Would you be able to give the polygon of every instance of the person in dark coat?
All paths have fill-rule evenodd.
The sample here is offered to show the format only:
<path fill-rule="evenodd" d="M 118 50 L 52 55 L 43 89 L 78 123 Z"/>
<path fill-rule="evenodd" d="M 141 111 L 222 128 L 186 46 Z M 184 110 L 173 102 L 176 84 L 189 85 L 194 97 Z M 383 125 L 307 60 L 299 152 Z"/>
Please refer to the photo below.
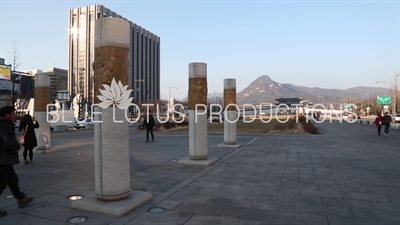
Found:
<path fill-rule="evenodd" d="M 28 114 L 24 116 L 20 124 L 19 131 L 23 131 L 25 135 L 25 138 L 23 146 L 24 146 L 23 156 L 24 158 L 24 163 L 27 164 L 29 163 L 27 159 L 27 153 L 29 152 L 30 163 L 33 163 L 33 149 L 38 146 L 37 145 L 37 140 L 36 136 L 35 131 L 34 129 L 39 128 L 39 124 L 35 117 L 33 118 Z"/>
<path fill-rule="evenodd" d="M 21 146 L 17 139 L 15 132 L 15 127 L 14 122 L 16 115 L 14 107 L 10 106 L 5 106 L 0 109 L 0 196 L 8 185 L 13 195 L 17 199 L 18 207 L 20 208 L 31 202 L 34 198 L 27 197 L 24 193 L 20 191 L 19 185 L 18 183 L 19 179 L 13 167 L 14 164 L 19 164 L 19 156 L 18 152 Z M 7 215 L 6 211 L 0 211 L 0 217 Z"/>
<path fill-rule="evenodd" d="M 153 128 L 155 127 L 155 121 L 152 115 L 151 114 L 147 117 L 149 118 L 145 118 L 142 126 L 146 128 L 146 141 L 144 142 L 149 142 L 149 134 L 150 132 L 152 139 L 152 143 L 154 140 Z"/>
<path fill-rule="evenodd" d="M 385 135 L 388 136 L 389 136 L 390 124 L 392 120 L 391 116 L 387 113 L 389 112 L 386 112 L 383 118 L 384 132 Z"/>

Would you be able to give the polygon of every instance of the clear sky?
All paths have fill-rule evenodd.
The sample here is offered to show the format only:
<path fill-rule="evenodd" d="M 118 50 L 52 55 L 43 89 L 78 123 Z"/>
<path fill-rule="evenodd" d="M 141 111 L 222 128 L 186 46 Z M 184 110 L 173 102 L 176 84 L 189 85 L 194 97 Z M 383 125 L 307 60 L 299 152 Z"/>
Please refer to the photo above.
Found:
<path fill-rule="evenodd" d="M 375 84 L 376 81 L 386 80 L 389 87 L 393 83 L 394 75 L 399 72 L 399 20 L 400 4 L 399 0 L 386 1 L 382 0 L 372 1 L 247 1 L 150 1 L 35 1 L 1 0 L 0 11 L 0 56 L 9 63 L 14 39 L 17 44 L 21 57 L 19 70 L 30 69 L 45 69 L 49 67 L 67 68 L 67 39 L 68 9 L 99 3 L 161 37 L 161 97 L 167 99 L 169 87 L 176 86 L 178 90 L 172 90 L 172 97 L 181 98 L 187 96 L 188 80 L 188 63 L 193 62 L 206 62 L 208 66 L 208 92 L 223 92 L 223 78 L 237 78 L 237 90 L 240 91 L 261 75 L 268 75 L 277 82 L 324 88 L 347 88 L 362 85 L 383 87 L 385 84 Z"/>

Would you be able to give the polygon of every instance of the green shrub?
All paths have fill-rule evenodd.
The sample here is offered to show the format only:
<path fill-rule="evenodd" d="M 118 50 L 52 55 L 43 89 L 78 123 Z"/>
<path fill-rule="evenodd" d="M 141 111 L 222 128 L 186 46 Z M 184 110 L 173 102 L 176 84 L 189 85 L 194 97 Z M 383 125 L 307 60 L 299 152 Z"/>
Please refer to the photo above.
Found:
<path fill-rule="evenodd" d="M 274 128 L 276 129 L 274 130 L 278 130 L 282 131 L 286 130 L 286 124 L 282 123 L 277 123 L 279 124 L 276 124 Z"/>
<path fill-rule="evenodd" d="M 294 119 L 289 119 L 288 123 L 287 121 L 287 126 L 289 130 L 291 130 L 295 128 L 296 128 L 296 120 Z"/>
<path fill-rule="evenodd" d="M 175 127 L 176 126 L 173 122 L 167 121 L 169 122 L 164 123 L 162 126 L 166 129 L 170 129 Z"/>
<path fill-rule="evenodd" d="M 299 118 L 299 122 L 302 126 L 305 132 L 307 132 L 311 134 L 318 134 L 320 133 L 317 127 L 315 127 L 315 126 L 309 119 L 308 123 L 307 120 L 304 116 L 300 116 Z"/>

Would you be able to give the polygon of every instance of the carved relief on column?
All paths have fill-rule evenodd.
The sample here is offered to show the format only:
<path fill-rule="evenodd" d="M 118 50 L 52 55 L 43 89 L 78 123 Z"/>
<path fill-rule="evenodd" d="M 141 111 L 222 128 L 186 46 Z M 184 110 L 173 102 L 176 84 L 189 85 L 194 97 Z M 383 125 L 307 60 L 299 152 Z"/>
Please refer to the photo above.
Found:
<path fill-rule="evenodd" d="M 35 111 L 40 112 L 46 112 L 46 108 L 47 106 L 50 102 L 50 88 L 46 87 L 36 87 L 35 90 L 35 102 L 34 100 Z"/>
<path fill-rule="evenodd" d="M 205 78 L 189 78 L 189 82 L 188 101 L 188 109 L 191 110 L 195 110 L 196 106 L 196 104 L 202 104 L 207 105 L 207 91 L 208 93 L 207 86 L 207 79 Z M 198 106 L 200 107 L 196 108 L 202 110 L 206 109 L 202 106 Z"/>
<path fill-rule="evenodd" d="M 120 47 L 110 46 L 103 46 L 95 49 L 95 58 L 93 63 L 94 77 L 94 103 L 97 104 L 102 102 L 96 97 L 101 94 L 99 89 L 104 89 L 103 84 L 110 85 L 114 77 L 117 84 L 120 80 L 123 86 L 129 85 L 129 70 L 128 72 L 129 64 L 129 49 L 124 48 Z"/>
<path fill-rule="evenodd" d="M 230 104 L 235 104 L 236 106 L 236 89 L 224 89 L 224 107 L 226 107 Z M 235 106 L 231 105 L 225 109 L 231 111 L 236 110 Z"/>

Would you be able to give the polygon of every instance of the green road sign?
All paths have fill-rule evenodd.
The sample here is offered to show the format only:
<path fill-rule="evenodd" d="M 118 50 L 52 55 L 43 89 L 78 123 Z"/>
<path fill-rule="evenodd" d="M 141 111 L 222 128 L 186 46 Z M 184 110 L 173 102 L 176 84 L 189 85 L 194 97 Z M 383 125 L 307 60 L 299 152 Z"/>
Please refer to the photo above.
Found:
<path fill-rule="evenodd" d="M 377 96 L 377 104 L 391 104 L 391 96 L 384 95 L 382 96 Z"/>
<path fill-rule="evenodd" d="M 353 106 L 353 104 L 344 103 L 344 105 L 343 103 L 344 109 L 351 109 Z"/>

